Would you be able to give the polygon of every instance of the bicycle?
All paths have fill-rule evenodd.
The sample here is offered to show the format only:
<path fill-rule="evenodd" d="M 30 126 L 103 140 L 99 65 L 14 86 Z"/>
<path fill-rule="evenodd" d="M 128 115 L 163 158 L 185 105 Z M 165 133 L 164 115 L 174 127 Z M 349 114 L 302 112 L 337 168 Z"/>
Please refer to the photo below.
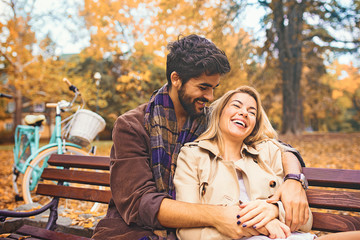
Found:
<path fill-rule="evenodd" d="M 84 144 L 84 139 L 78 137 L 79 141 L 75 143 L 67 141 L 73 125 L 76 121 L 77 113 L 82 110 L 87 112 L 88 110 L 83 109 L 85 102 L 81 95 L 80 91 L 66 79 L 63 80 L 69 85 L 69 90 L 75 93 L 74 97 L 71 102 L 63 100 L 57 103 L 50 103 L 46 104 L 46 107 L 56 109 L 55 128 L 52 133 L 49 143 L 41 147 L 39 145 L 40 133 L 39 135 L 40 128 L 45 119 L 45 116 L 27 116 L 25 119 L 27 125 L 21 125 L 17 126 L 15 133 L 14 160 L 13 173 L 13 185 L 16 196 L 20 196 L 17 185 L 17 179 L 20 173 L 24 174 L 22 182 L 22 190 L 23 198 L 26 204 L 31 203 L 37 198 L 34 192 L 44 168 L 47 167 L 47 161 L 52 154 L 67 154 L 88 155 L 89 153 L 81 148 L 87 144 Z M 62 120 L 61 113 L 71 110 L 71 109 L 75 101 L 79 96 L 82 102 L 81 107 L 72 115 L 64 120 Z M 96 114 L 102 121 L 97 133 L 103 130 L 105 126 L 105 122 L 100 116 Z M 62 132 L 61 126 L 66 123 Z M 88 139 L 87 143 L 90 143 L 93 139 Z M 76 137 L 72 136 L 75 141 Z"/>

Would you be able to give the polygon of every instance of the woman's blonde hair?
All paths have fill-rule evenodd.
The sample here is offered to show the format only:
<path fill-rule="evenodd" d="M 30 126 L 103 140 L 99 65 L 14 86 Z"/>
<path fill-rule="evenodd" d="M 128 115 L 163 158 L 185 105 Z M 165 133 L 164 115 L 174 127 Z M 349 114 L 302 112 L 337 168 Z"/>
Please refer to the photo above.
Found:
<path fill-rule="evenodd" d="M 242 86 L 234 90 L 230 90 L 221 97 L 212 103 L 210 107 L 211 112 L 209 118 L 209 124 L 207 130 L 196 140 L 209 140 L 216 141 L 222 154 L 224 148 L 223 144 L 222 135 L 221 131 L 219 127 L 220 118 L 223 110 L 229 101 L 232 96 L 238 93 L 245 93 L 249 95 L 255 99 L 257 106 L 256 123 L 254 128 L 250 135 L 244 140 L 245 145 L 254 146 L 258 143 L 266 139 L 277 139 L 278 136 L 277 133 L 272 126 L 262 106 L 260 96 L 258 92 L 253 88 L 249 86 Z"/>

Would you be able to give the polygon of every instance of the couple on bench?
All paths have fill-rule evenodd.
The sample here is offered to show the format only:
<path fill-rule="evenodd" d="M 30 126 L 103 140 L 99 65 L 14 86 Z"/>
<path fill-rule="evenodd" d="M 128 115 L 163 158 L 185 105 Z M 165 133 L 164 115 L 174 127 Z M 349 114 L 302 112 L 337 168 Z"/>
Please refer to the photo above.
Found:
<path fill-rule="evenodd" d="M 189 35 L 169 44 L 168 49 L 166 72 L 168 82 L 151 97 L 150 101 L 120 116 L 114 125 L 110 169 L 111 173 L 110 180 L 112 195 L 106 217 L 99 222 L 93 235 L 93 239 L 267 239 L 281 238 L 296 239 L 315 239 L 315 235 L 308 233 L 312 226 L 312 216 L 307 201 L 306 194 L 307 182 L 300 169 L 304 164 L 302 158 L 296 150 L 276 140 L 277 136 L 262 107 L 260 97 L 256 90 L 246 85 L 228 92 L 216 101 L 208 108 L 204 104 L 214 100 L 213 91 L 220 83 L 220 77 L 230 71 L 230 65 L 224 52 L 220 50 L 210 41 L 196 35 Z"/>

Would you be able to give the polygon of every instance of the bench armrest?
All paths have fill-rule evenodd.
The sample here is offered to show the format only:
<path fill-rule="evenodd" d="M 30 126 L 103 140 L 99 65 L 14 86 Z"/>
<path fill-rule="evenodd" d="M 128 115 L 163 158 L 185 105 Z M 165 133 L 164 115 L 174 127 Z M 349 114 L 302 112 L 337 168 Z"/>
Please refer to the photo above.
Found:
<path fill-rule="evenodd" d="M 0 222 L 4 222 L 5 221 L 7 217 L 13 217 L 18 218 L 34 216 L 38 215 L 44 212 L 49 209 L 50 209 L 50 214 L 46 229 L 52 229 L 54 226 L 58 217 L 57 214 L 57 210 L 59 199 L 55 197 L 52 201 L 39 209 L 34 210 L 29 212 L 23 212 L 4 210 L 0 210 Z"/>

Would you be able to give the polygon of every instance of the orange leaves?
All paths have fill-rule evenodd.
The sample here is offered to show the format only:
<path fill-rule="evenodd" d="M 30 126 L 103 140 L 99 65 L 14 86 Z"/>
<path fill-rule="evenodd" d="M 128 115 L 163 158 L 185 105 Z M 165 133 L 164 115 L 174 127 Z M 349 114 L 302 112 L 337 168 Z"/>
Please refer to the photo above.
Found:
<path fill-rule="evenodd" d="M 351 64 L 349 65 L 341 64 L 337 62 L 336 62 L 329 68 L 334 72 L 334 76 L 337 76 L 337 79 L 333 81 L 332 85 L 333 85 L 334 89 L 333 96 L 336 99 L 342 97 L 345 92 L 346 92 L 350 94 L 354 94 L 356 90 L 360 88 L 360 76 L 359 69 Z"/>
<path fill-rule="evenodd" d="M 5 238 L 11 235 L 11 233 L 7 233 L 3 234 L 0 234 L 0 238 Z"/>
<path fill-rule="evenodd" d="M 310 133 L 297 136 L 280 136 L 280 139 L 299 150 L 305 162 L 307 167 L 335 168 L 340 169 L 353 169 L 360 170 L 360 133 Z"/>
<path fill-rule="evenodd" d="M 18 205 L 14 202 L 15 198 L 12 185 L 12 170 L 13 158 L 13 154 L 11 150 L 1 150 L 0 153 L 0 205 L 0 209 L 4 209 L 4 208 L 12 210 Z M 24 204 L 23 200 L 22 202 L 18 202 L 18 204 Z"/>
<path fill-rule="evenodd" d="M 115 54 L 121 54 L 123 50 L 131 48 L 134 42 L 141 41 L 137 36 L 144 36 L 143 27 L 143 19 L 141 15 L 149 11 L 146 1 L 136 1 L 128 0 L 116 1 L 100 0 L 96 1 L 86 0 L 84 6 L 84 10 L 79 13 L 85 18 L 86 25 L 91 35 L 90 46 L 85 50 L 86 56 L 91 56 L 97 59 L 104 58 L 106 53 Z"/>

